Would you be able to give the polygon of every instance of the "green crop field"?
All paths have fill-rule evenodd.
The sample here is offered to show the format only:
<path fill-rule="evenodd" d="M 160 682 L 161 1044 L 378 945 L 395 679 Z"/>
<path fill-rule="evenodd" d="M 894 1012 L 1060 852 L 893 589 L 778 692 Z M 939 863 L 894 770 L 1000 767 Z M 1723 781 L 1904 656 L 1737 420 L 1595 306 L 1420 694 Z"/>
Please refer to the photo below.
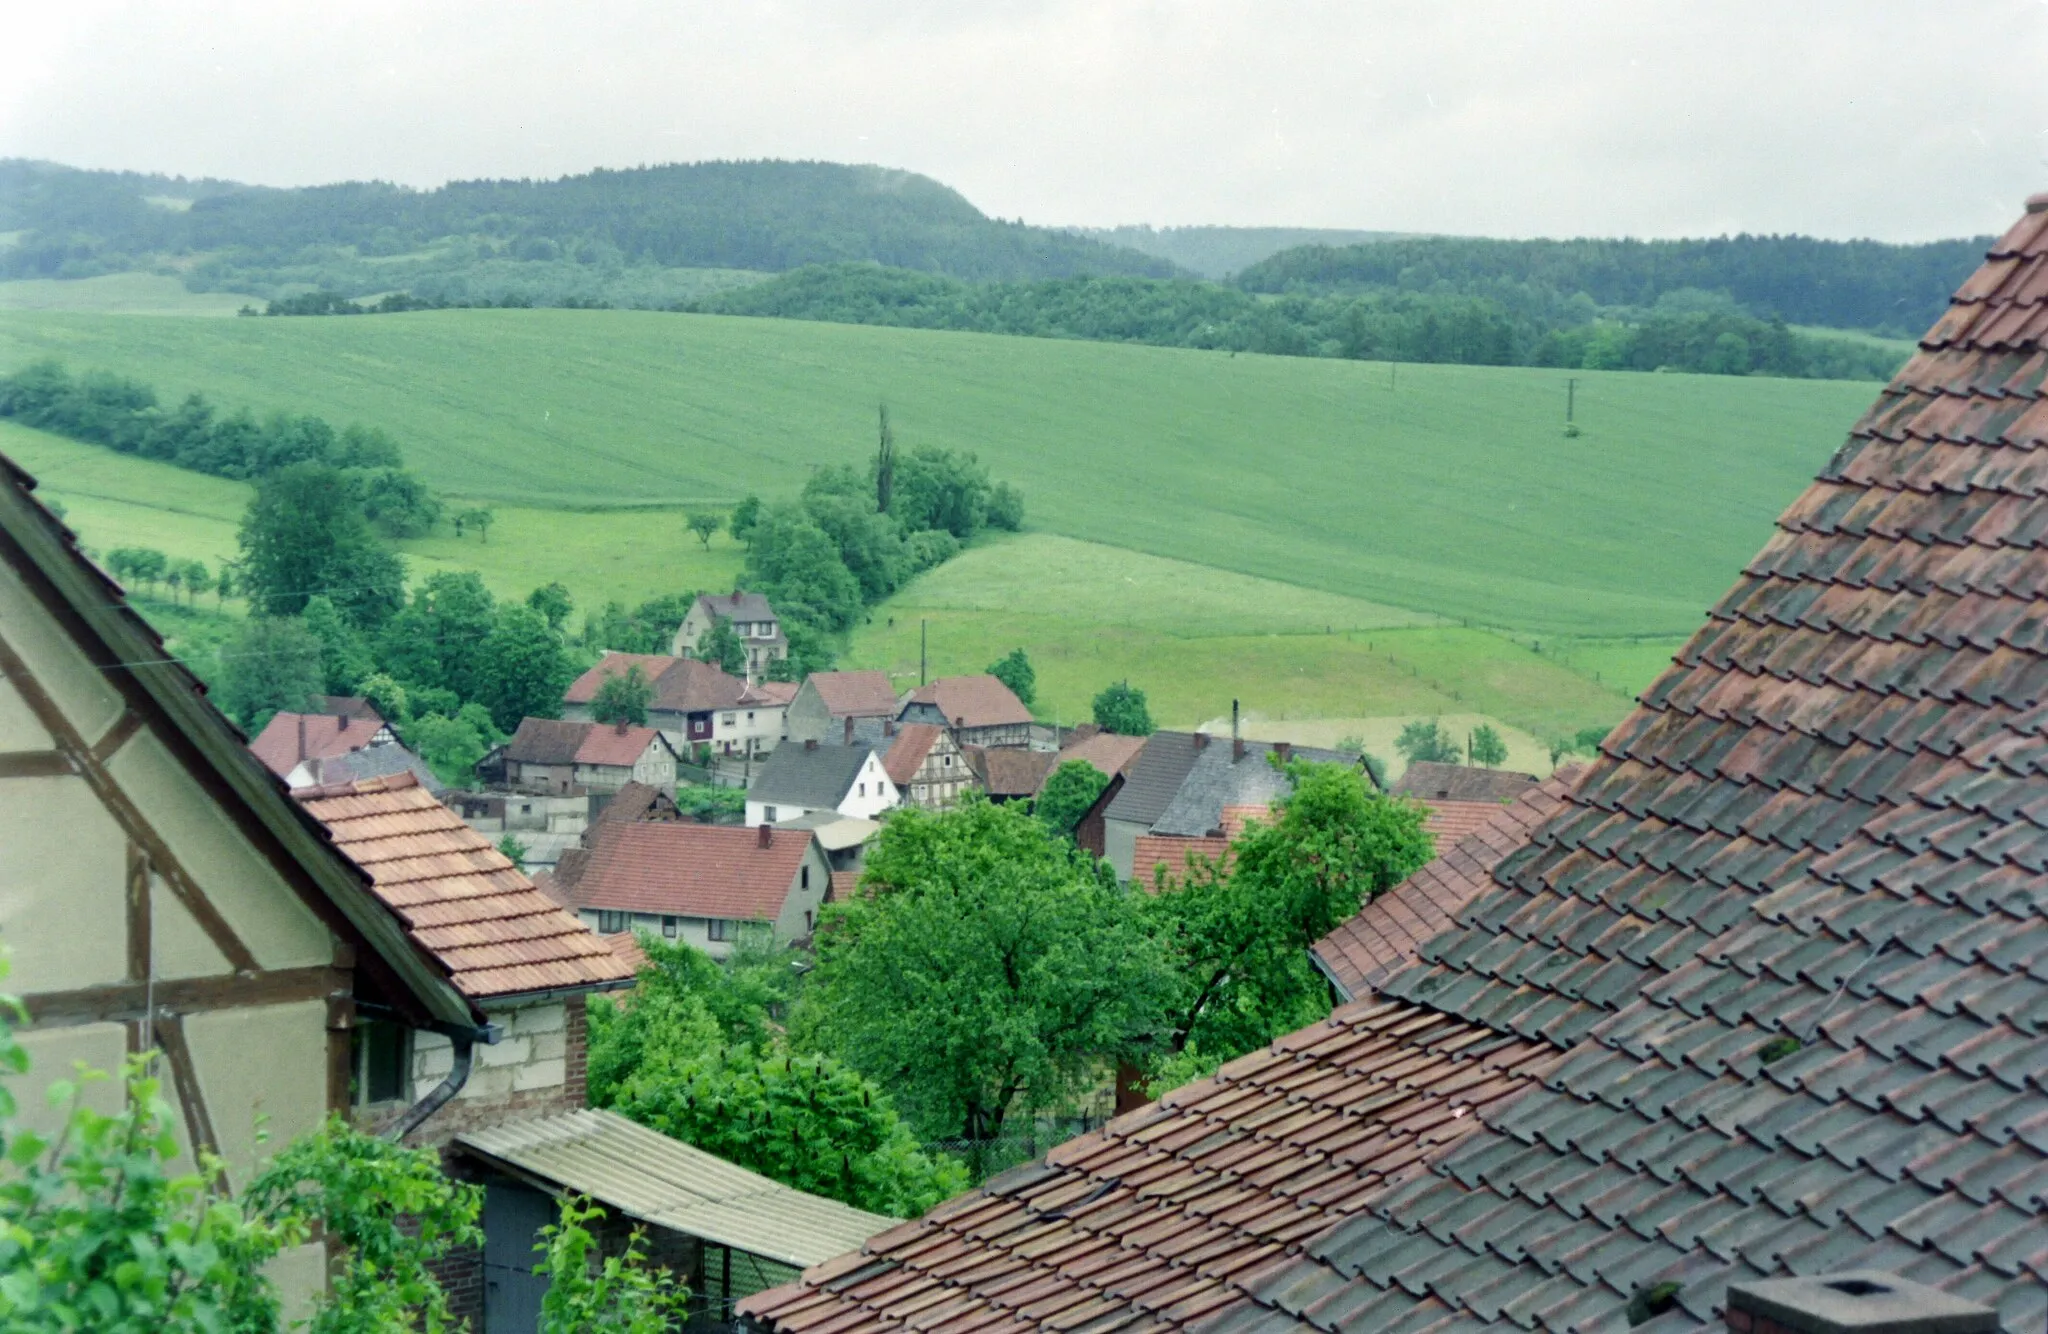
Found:
<path fill-rule="evenodd" d="M 188 291 L 179 279 L 164 274 L 121 273 L 76 280 L 35 279 L 0 282 L 0 311 L 63 311 L 108 314 L 138 314 L 234 316 L 242 306 L 253 304 L 261 310 L 262 299 L 239 294 L 218 292 L 196 293 Z"/>
<path fill-rule="evenodd" d="M 53 353 L 80 367 L 113 367 L 175 394 L 202 388 L 224 403 L 299 409 L 386 427 L 406 443 L 410 461 L 438 491 L 532 509 L 718 502 L 746 493 L 793 494 L 812 465 L 866 457 L 876 401 L 888 401 L 900 444 L 969 447 L 1026 492 L 1033 529 L 1426 614 L 1538 636 L 1668 636 L 1686 633 L 1767 535 L 1771 520 L 1837 445 L 1874 390 L 1855 383 L 1577 372 L 1579 437 L 1562 435 L 1563 374 L 1531 369 L 1373 364 L 824 324 L 611 311 L 454 311 L 344 319 L 207 320 L 0 311 L 0 369 Z M 1049 581 L 1019 612 L 1058 615 L 1060 588 Z"/>

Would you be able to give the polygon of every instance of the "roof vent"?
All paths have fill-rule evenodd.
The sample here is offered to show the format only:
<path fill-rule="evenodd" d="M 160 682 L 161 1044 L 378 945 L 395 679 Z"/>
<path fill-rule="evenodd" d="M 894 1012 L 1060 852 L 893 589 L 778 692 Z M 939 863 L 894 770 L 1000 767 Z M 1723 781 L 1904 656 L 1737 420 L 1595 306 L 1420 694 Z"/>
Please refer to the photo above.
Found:
<path fill-rule="evenodd" d="M 1731 1285 L 1727 1290 L 1726 1325 L 1738 1334 L 1991 1334 L 1999 1328 L 1997 1312 L 1940 1290 L 1877 1271 L 1851 1271 L 1832 1274 Z"/>

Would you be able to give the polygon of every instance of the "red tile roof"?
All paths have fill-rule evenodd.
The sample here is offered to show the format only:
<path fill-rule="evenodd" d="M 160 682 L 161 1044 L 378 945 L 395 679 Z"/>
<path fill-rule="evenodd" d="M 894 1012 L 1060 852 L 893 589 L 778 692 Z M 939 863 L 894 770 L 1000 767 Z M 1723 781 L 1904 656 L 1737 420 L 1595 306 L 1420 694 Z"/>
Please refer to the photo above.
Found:
<path fill-rule="evenodd" d="M 329 830 L 334 846 L 369 875 L 374 894 L 402 921 L 418 946 L 441 964 L 461 993 L 474 999 L 617 983 L 633 976 L 594 933 L 548 898 L 496 848 L 418 785 L 410 773 L 344 785 L 296 790 L 293 797 Z"/>
<path fill-rule="evenodd" d="M 367 717 L 353 711 L 346 715 L 282 712 L 275 714 L 248 747 L 274 774 L 286 778 L 303 760 L 333 758 L 367 747 L 376 733 L 386 725 L 373 711 Z"/>
<path fill-rule="evenodd" d="M 1126 736 L 1099 730 L 1070 743 L 1058 752 L 1055 767 L 1073 760 L 1090 763 L 1106 776 L 1111 777 L 1128 771 L 1145 747 L 1145 738 Z"/>
<path fill-rule="evenodd" d="M 604 680 L 637 668 L 651 688 L 650 708 L 680 713 L 704 712 L 736 707 L 747 692 L 745 680 L 729 675 L 714 664 L 668 655 L 609 653 L 570 685 L 564 696 L 565 704 L 586 705 L 593 701 Z"/>
<path fill-rule="evenodd" d="M 1135 839 L 1132 884 L 1148 887 L 1156 884 L 1156 871 L 1163 867 L 1168 883 L 1176 882 L 1185 874 L 1190 855 L 1221 863 L 1226 862 L 1232 843 L 1243 834 L 1246 824 L 1253 819 L 1270 819 L 1270 807 L 1225 807 L 1221 814 L 1223 837 L 1141 834 Z"/>
<path fill-rule="evenodd" d="M 619 960 L 636 975 L 649 966 L 649 960 L 636 931 L 627 931 L 600 936 L 607 947 Z"/>
<path fill-rule="evenodd" d="M 620 823 L 601 826 L 586 864 L 569 892 L 578 908 L 751 921 L 775 921 L 779 916 L 815 837 L 810 830 L 774 829 L 770 846 L 761 848 L 758 827 L 685 823 Z"/>
<path fill-rule="evenodd" d="M 1489 824 L 1509 804 L 1504 802 L 1482 801 L 1438 801 L 1420 802 L 1427 810 L 1424 827 L 1436 840 L 1436 846 L 1446 847 Z"/>
<path fill-rule="evenodd" d="M 2002 1329 L 2039 1334 L 2048 1304 L 2048 711 L 2048 197 L 2037 197 L 1721 602 L 1551 816 L 1494 866 L 1489 883 L 1368 1001 L 1338 1011 L 1343 1036 L 1312 1028 L 1227 1067 L 1217 1085 L 1140 1112 L 741 1306 L 778 1334 L 1011 1326 L 1102 1331 L 1202 1324 L 1207 1332 L 1625 1330 L 1632 1294 L 1668 1294 L 1643 1334 L 1717 1326 L 1730 1283 L 1879 1268 L 1995 1308 Z"/>
<path fill-rule="evenodd" d="M 910 695 L 910 702 L 936 705 L 950 724 L 972 728 L 1030 723 L 1033 715 L 1001 680 L 992 675 L 979 674 L 939 678 L 919 688 Z"/>
<path fill-rule="evenodd" d="M 936 724 L 904 724 L 898 731 L 883 760 L 883 766 L 890 779 L 900 788 L 907 787 L 933 747 L 944 734 L 944 730 Z"/>
<path fill-rule="evenodd" d="M 785 707 L 792 702 L 800 688 L 799 684 L 791 682 L 759 681 L 748 687 L 741 701 L 742 705 L 756 705 L 764 707 Z"/>
<path fill-rule="evenodd" d="M 1478 827 L 1455 839 L 1437 838 L 1438 856 L 1398 885 L 1380 895 L 1311 948 L 1323 971 L 1350 997 L 1362 997 L 1395 968 L 1414 961 L 1422 944 L 1452 925 L 1458 913 L 1491 884 L 1491 874 L 1502 858 L 1526 842 L 1531 832 L 1562 807 L 1571 786 L 1584 771 L 1583 766 L 1568 765 L 1509 804 L 1470 803 L 1485 816 Z"/>
<path fill-rule="evenodd" d="M 897 709 L 897 695 L 887 673 L 880 671 L 848 671 L 810 674 L 807 681 L 825 704 L 831 717 L 894 717 Z"/>
<path fill-rule="evenodd" d="M 576 750 L 574 757 L 575 763 L 583 765 L 629 767 L 636 765 L 649 748 L 664 743 L 661 734 L 655 728 L 592 724 Z"/>
<path fill-rule="evenodd" d="M 1425 761 L 1411 763 L 1390 789 L 1394 794 L 1413 797 L 1428 802 L 1444 801 L 1506 803 L 1537 785 L 1538 779 L 1533 775 L 1484 767 Z"/>

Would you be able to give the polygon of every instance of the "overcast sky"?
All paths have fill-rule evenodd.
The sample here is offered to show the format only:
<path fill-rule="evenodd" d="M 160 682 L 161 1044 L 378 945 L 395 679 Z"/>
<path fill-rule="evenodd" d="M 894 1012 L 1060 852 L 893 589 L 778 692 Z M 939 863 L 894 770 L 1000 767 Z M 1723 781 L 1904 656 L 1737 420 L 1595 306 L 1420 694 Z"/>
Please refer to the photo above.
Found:
<path fill-rule="evenodd" d="M 110 3 L 99 0 L 0 0 L 0 154 L 285 185 L 374 177 L 427 186 L 452 178 L 561 175 L 607 166 L 719 158 L 813 158 L 908 167 L 954 186 L 988 213 L 1044 223 L 1285 224 L 1503 235 L 1698 235 L 1750 229 L 1909 240 L 2001 230 L 2048 180 L 2048 4 L 2041 0 L 1574 0 L 1156 0 L 363 0 Z"/>

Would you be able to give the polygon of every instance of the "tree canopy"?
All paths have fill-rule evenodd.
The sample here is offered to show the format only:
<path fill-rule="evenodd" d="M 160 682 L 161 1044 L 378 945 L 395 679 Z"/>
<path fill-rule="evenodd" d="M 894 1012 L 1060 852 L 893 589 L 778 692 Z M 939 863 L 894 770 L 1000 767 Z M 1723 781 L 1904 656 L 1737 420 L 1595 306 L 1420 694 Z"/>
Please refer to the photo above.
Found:
<path fill-rule="evenodd" d="M 404 564 L 376 539 L 344 474 L 319 463 L 298 463 L 269 474 L 262 479 L 240 525 L 241 586 L 256 611 L 274 615 L 298 615 L 312 596 L 326 595 L 343 618 L 360 629 L 379 627 L 403 605 Z"/>
<path fill-rule="evenodd" d="M 1071 835 L 1079 821 L 1109 784 L 1111 779 L 1093 764 L 1083 760 L 1071 760 L 1060 764 L 1046 779 L 1034 803 L 1033 811 L 1051 832 L 1064 836 Z"/>
<path fill-rule="evenodd" d="M 1035 704 L 1035 672 L 1024 649 L 1019 647 L 988 666 L 987 671 L 1005 684 L 1027 708 Z"/>
<path fill-rule="evenodd" d="M 1093 719 L 1104 730 L 1126 736 L 1148 736 L 1155 730 L 1144 692 L 1123 681 L 1111 684 L 1095 696 L 1092 707 Z"/>

